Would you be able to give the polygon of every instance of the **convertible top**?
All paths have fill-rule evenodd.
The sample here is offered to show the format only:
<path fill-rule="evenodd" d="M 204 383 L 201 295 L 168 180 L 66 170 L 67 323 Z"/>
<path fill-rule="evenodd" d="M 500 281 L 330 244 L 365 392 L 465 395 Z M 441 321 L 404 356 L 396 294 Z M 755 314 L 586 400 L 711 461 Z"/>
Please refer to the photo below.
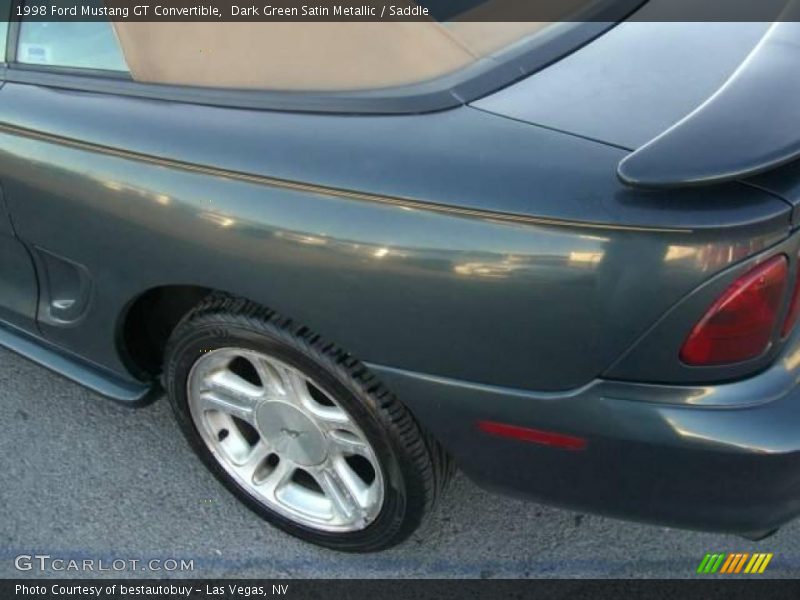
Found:
<path fill-rule="evenodd" d="M 433 81 L 484 62 L 496 62 L 500 54 L 552 28 L 553 22 L 513 22 L 512 18 L 519 9 L 515 0 L 486 0 L 466 3 L 476 5 L 453 20 L 440 22 L 432 18 L 415 21 L 391 20 L 380 22 L 307 22 L 303 21 L 187 22 L 156 21 L 152 22 L 116 21 L 114 25 L 132 78 L 141 82 L 217 88 L 312 92 L 327 91 L 376 90 Z M 555 13 L 564 18 L 627 3 L 605 0 L 561 0 Z M 400 0 L 392 6 L 413 8 L 419 6 L 412 0 Z"/>
<path fill-rule="evenodd" d="M 663 188 L 718 183 L 744 178 L 768 171 L 800 158 L 800 23 L 787 20 L 773 24 L 747 59 L 723 86 L 696 110 L 624 159 L 618 167 L 618 175 L 627 184 L 640 187 Z M 797 2 L 792 10 L 798 11 Z"/>

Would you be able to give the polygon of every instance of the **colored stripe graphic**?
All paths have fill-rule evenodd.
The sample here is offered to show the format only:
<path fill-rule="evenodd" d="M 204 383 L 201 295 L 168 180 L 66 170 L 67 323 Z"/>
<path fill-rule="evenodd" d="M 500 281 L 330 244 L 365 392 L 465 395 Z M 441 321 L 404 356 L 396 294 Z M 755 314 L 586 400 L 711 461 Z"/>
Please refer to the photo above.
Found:
<path fill-rule="evenodd" d="M 712 574 L 717 572 L 722 564 L 723 560 L 726 558 L 726 554 L 718 554 L 706 554 L 698 568 L 696 573 Z"/>
<path fill-rule="evenodd" d="M 733 564 L 737 556 L 736 554 L 729 554 L 727 559 L 724 563 L 720 571 L 722 573 L 726 573 L 730 572 Z"/>
<path fill-rule="evenodd" d="M 773 553 L 768 553 L 765 558 L 760 567 L 758 573 L 763 573 L 771 560 L 773 556 Z"/>
<path fill-rule="evenodd" d="M 750 555 L 747 553 L 737 553 L 730 555 L 723 568 L 720 572 L 728 574 L 739 573 L 743 567 L 745 562 Z"/>
<path fill-rule="evenodd" d="M 738 563 L 738 561 L 741 556 L 742 555 L 737 553 L 733 553 L 728 556 L 731 556 L 732 558 L 731 564 L 728 571 L 721 571 L 722 573 L 726 573 L 733 572 L 733 571 Z"/>
<path fill-rule="evenodd" d="M 726 556 L 725 554 L 719 554 L 717 559 L 711 567 L 710 573 L 716 573 L 719 569 L 722 564 L 722 563 Z"/>
<path fill-rule="evenodd" d="M 710 560 L 711 556 L 711 554 L 706 554 L 698 567 L 696 571 L 698 574 L 701 573 L 705 573 L 706 571 L 705 572 L 706 567 Z"/>
<path fill-rule="evenodd" d="M 735 571 L 731 572 L 739 573 L 742 569 L 746 561 L 749 556 L 749 553 L 744 553 L 738 563 L 737 563 Z"/>
<path fill-rule="evenodd" d="M 761 554 L 755 553 L 752 557 L 747 566 L 744 572 L 748 574 L 754 572 L 753 569 L 757 563 L 761 564 L 760 563 L 763 559 Z"/>
<path fill-rule="evenodd" d="M 774 555 L 771 553 L 729 553 L 707 553 L 695 571 L 699 574 L 714 574 L 719 572 L 721 574 L 758 574 L 763 573 Z"/>
<path fill-rule="evenodd" d="M 749 564 L 747 569 L 745 569 L 745 573 L 763 573 L 773 556 L 773 553 L 763 554 L 754 554 L 753 558 Z"/>

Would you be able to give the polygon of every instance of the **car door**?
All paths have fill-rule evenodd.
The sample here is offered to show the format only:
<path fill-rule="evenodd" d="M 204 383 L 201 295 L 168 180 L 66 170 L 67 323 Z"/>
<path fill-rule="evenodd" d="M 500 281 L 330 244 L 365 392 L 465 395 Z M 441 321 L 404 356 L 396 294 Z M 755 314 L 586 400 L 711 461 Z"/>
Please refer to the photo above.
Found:
<path fill-rule="evenodd" d="M 34 329 L 38 289 L 34 267 L 29 253 L 22 243 L 16 238 L 0 187 L 0 323 L 5 322 L 27 329 Z"/>
<path fill-rule="evenodd" d="M 0 323 L 9 323 L 27 329 L 34 329 L 38 291 L 34 267 L 29 252 L 16 236 L 0 180 Z M 5 68 L 5 54 L 8 24 L 8 20 L 0 22 L 0 67 Z M 9 10 L 9 3 L 0 1 L 0 12 Z M 7 16 L 7 12 L 1 13 Z M 2 117 L 0 111 L 0 122 Z"/>
<path fill-rule="evenodd" d="M 0 183 L 6 194 L 0 198 L 0 320 L 22 327 L 56 342 L 54 332 L 76 323 L 86 310 L 92 291 L 91 276 L 86 268 L 70 259 L 64 249 L 67 232 L 79 235 L 70 217 L 69 201 L 57 202 L 58 209 L 43 210 L 43 198 L 69 197 L 69 184 L 63 181 L 64 172 L 57 170 L 43 171 L 40 155 L 22 163 L 14 153 L 25 152 L 27 142 L 12 126 L 15 103 L 9 91 L 17 84 L 13 76 L 15 64 L 29 66 L 42 76 L 54 71 L 66 76 L 85 73 L 96 74 L 99 81 L 106 72 L 111 76 L 124 76 L 125 66 L 111 24 L 106 21 L 84 22 L 24 20 L 2 24 L 0 43 L 3 59 L 3 86 L 0 90 Z M 37 236 L 31 235 L 31 221 L 47 227 L 47 233 Z M 9 3 L 0 0 L 0 10 Z"/>

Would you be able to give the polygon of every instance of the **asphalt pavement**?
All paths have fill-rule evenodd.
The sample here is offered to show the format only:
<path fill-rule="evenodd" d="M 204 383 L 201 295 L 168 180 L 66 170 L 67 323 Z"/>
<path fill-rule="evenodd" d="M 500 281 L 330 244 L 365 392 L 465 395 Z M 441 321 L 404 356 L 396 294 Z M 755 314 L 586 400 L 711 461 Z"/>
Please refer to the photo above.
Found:
<path fill-rule="evenodd" d="M 770 552 L 775 554 L 763 577 L 797 577 L 800 573 L 800 523 L 790 524 L 767 540 L 755 543 L 733 536 L 693 532 L 636 524 L 548 507 L 483 491 L 459 474 L 429 523 L 406 544 L 375 555 L 348 555 L 310 546 L 267 525 L 234 499 L 197 461 L 174 423 L 166 398 L 138 411 L 119 406 L 18 357 L 0 349 L 0 405 L 3 409 L 0 453 L 0 577 L 84 577 L 93 573 L 33 569 L 19 572 L 14 566 L 19 555 L 49 555 L 55 559 L 103 561 L 107 568 L 112 560 L 137 561 L 136 567 L 100 572 L 95 576 L 156 577 L 302 577 L 351 578 L 357 577 L 498 578 L 691 577 L 707 552 Z M 192 571 L 166 572 L 171 560 L 192 562 Z M 153 559 L 162 571 L 141 571 Z"/>

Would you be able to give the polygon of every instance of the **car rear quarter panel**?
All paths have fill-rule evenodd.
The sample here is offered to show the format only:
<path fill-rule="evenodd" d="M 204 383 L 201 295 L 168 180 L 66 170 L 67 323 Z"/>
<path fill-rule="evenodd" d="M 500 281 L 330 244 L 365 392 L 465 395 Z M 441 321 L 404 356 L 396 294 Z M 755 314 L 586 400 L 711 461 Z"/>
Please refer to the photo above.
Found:
<path fill-rule="evenodd" d="M 615 169 L 624 151 L 465 108 L 442 113 L 396 117 L 298 115 L 204 107 L 10 84 L 0 92 L 5 124 L 0 127 L 0 173 L 18 232 L 25 243 L 86 266 L 94 282 L 90 307 L 80 321 L 66 325 L 41 323 L 42 332 L 55 343 L 119 373 L 127 372 L 118 348 L 120 324 L 130 303 L 147 290 L 166 285 L 197 285 L 241 295 L 293 317 L 367 362 L 474 382 L 538 390 L 562 390 L 579 386 L 599 375 L 666 311 L 712 275 L 786 237 L 789 206 L 766 193 L 738 185 L 666 194 L 627 190 L 616 180 Z"/>

